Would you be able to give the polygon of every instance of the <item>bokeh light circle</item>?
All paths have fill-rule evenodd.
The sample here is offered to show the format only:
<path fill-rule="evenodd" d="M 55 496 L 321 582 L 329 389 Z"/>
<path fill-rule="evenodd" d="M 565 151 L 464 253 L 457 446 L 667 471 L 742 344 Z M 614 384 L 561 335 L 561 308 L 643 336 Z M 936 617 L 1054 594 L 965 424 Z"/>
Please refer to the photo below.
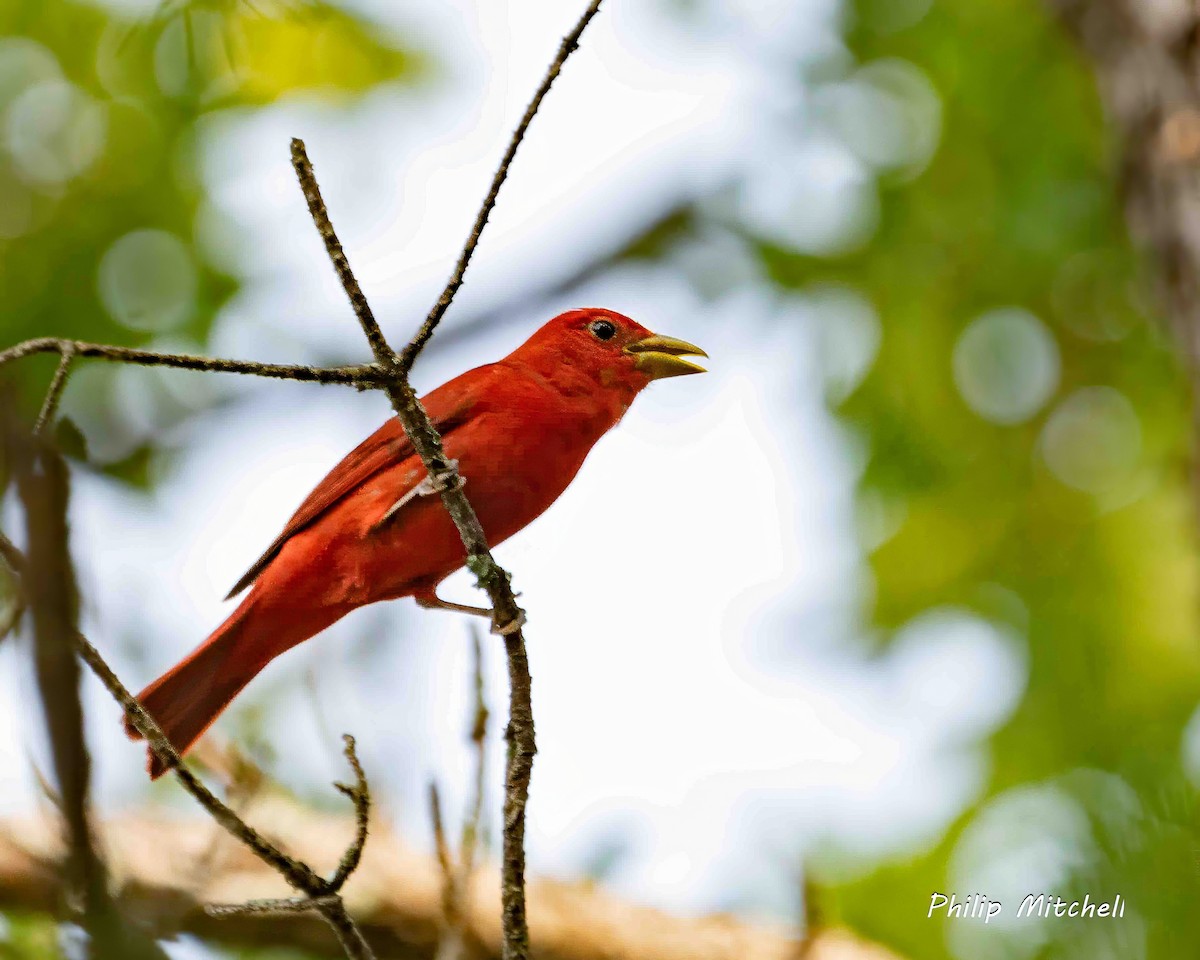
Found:
<path fill-rule="evenodd" d="M 85 172 L 99 156 L 105 141 L 105 116 L 103 108 L 84 91 L 66 81 L 51 80 L 27 88 L 13 99 L 3 116 L 4 143 L 23 179 L 31 183 L 57 186 Z"/>
<path fill-rule="evenodd" d="M 1129 400 L 1116 389 L 1104 385 L 1078 389 L 1062 402 L 1053 413 L 1043 429 L 1041 447 L 1044 460 L 1056 477 L 1069 486 L 1090 493 L 1100 493 L 1127 478 L 1135 466 L 1141 451 L 1141 426 L 1137 414 Z"/>
<path fill-rule="evenodd" d="M 197 282 L 196 270 L 187 247 L 173 234 L 159 230 L 138 230 L 124 235 L 112 244 L 101 259 L 98 280 L 101 299 L 109 313 L 122 324 L 136 329 L 157 331 L 177 327 L 189 317 L 194 306 Z"/>
<path fill-rule="evenodd" d="M 1011 425 L 1027 421 L 1045 405 L 1058 386 L 1060 369 L 1059 351 L 1053 335 L 1039 319 L 1024 309 L 1009 307 L 986 312 L 971 322 L 960 336 L 953 350 L 953 372 L 956 385 L 965 402 L 979 416 L 993 423 Z"/>

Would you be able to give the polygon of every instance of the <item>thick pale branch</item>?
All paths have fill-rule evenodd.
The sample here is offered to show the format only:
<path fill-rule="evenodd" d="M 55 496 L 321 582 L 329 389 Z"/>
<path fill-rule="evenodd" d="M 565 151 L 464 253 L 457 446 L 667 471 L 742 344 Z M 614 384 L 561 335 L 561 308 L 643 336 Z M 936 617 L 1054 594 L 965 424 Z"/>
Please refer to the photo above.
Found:
<path fill-rule="evenodd" d="M 219 837 L 219 867 L 198 891 L 180 889 L 191 864 L 210 853 L 212 839 L 199 820 L 136 815 L 97 825 L 112 872 L 124 889 L 122 902 L 152 924 L 178 923 L 179 930 L 241 946 L 293 947 L 322 956 L 333 952 L 322 923 L 300 912 L 281 917 L 236 915 L 216 919 L 205 913 L 205 902 L 277 901 L 287 891 L 276 873 L 235 842 Z M 529 913 L 536 930 L 538 960 L 796 960 L 802 941 L 783 925 L 753 924 L 730 916 L 680 917 L 618 899 L 593 883 L 564 883 L 532 878 L 529 887 Z M 411 848 L 386 825 L 376 823 L 360 867 L 345 890 L 346 905 L 380 954 L 393 960 L 435 960 L 441 928 L 442 872 L 435 858 Z M 50 820 L 0 820 L 0 909 L 54 909 L 53 868 L 64 850 Z M 278 797 L 258 799 L 246 813 L 267 824 L 308 862 L 323 862 L 336 857 L 356 828 L 350 816 L 314 813 Z M 491 960 L 500 956 L 502 935 L 497 913 L 499 878 L 494 864 L 478 867 L 464 903 L 469 958 Z M 807 960 L 898 960 L 892 953 L 837 930 L 825 930 L 815 937 Z"/>

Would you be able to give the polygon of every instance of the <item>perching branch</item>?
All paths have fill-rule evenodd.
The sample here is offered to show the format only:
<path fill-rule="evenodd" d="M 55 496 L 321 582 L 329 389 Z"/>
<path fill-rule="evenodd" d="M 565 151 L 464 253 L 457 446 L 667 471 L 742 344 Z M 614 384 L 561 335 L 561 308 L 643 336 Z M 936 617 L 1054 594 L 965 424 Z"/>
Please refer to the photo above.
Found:
<path fill-rule="evenodd" d="M 413 339 L 398 356 L 388 344 L 352 272 L 328 216 L 302 142 L 292 141 L 293 162 L 311 213 L 374 354 L 375 364 L 331 369 L 206 358 L 181 354 L 166 354 L 57 338 L 39 338 L 0 352 L 0 365 L 36 353 L 57 352 L 61 358 L 38 419 L 39 432 L 51 422 L 75 358 L 93 357 L 117 362 L 328 383 L 386 390 L 396 414 L 431 477 L 437 481 L 444 504 L 462 537 L 467 565 L 491 600 L 494 628 L 505 635 L 510 681 L 510 720 L 505 734 L 509 745 L 504 804 L 502 887 L 505 960 L 527 960 L 529 953 L 524 884 L 524 826 L 530 776 L 536 747 L 531 698 L 531 680 L 521 628 L 525 616 L 517 605 L 508 573 L 496 564 L 480 522 L 463 491 L 455 464 L 446 457 L 441 440 L 409 383 L 407 374 L 455 297 L 517 151 L 538 108 L 602 2 L 592 0 L 574 27 L 565 37 L 512 136 L 448 282 Z M 134 725 L 187 789 L 215 819 L 314 901 L 314 907 L 335 929 L 351 956 L 369 956 L 369 950 L 336 897 L 333 905 L 315 903 L 334 889 L 305 865 L 283 854 L 240 820 L 190 773 L 159 729 L 89 644 L 80 637 L 81 654 L 125 707 Z M 358 853 L 348 854 L 333 879 L 341 884 L 357 862 L 365 836 L 366 796 L 353 788 L 344 789 L 361 811 Z"/>
<path fill-rule="evenodd" d="M 442 500 L 462 539 L 469 568 L 491 600 L 494 631 L 504 634 L 510 681 L 510 718 L 506 733 L 508 756 L 503 812 L 502 909 L 505 960 L 529 960 L 529 941 L 525 897 L 525 814 L 536 743 L 531 696 L 532 681 L 521 627 L 525 613 L 517 606 L 509 575 L 495 562 L 481 524 L 464 491 L 455 464 L 446 457 L 440 436 L 408 382 L 408 372 L 455 296 L 517 150 L 539 106 L 602 1 L 593 0 L 564 40 L 512 137 L 447 286 L 417 333 L 398 359 L 387 342 L 352 271 L 330 219 L 302 140 L 292 140 L 292 162 L 315 224 L 381 370 L 389 376 L 383 386 L 404 429 L 427 470 L 440 489 Z"/>
<path fill-rule="evenodd" d="M 505 735 L 509 745 L 504 808 L 502 871 L 502 910 L 505 960 L 529 960 L 529 943 L 524 884 L 525 858 L 524 845 L 525 811 L 536 744 L 531 701 L 531 679 L 521 626 L 525 613 L 517 606 L 509 575 L 495 562 L 478 518 L 463 492 L 456 465 L 445 456 L 440 437 L 407 380 L 391 358 L 391 352 L 355 279 L 330 221 L 302 141 L 292 139 L 292 158 L 311 213 L 380 366 L 392 374 L 385 386 L 397 416 L 431 477 L 437 478 L 443 503 L 460 534 L 467 554 L 467 565 L 491 600 L 494 631 L 504 634 L 510 677 L 510 721 Z"/>
<path fill-rule="evenodd" d="M 358 867 L 368 837 L 371 800 L 366 777 L 356 753 L 356 744 L 354 738 L 348 734 L 343 734 L 344 754 L 355 776 L 355 782 L 353 786 L 335 782 L 334 787 L 347 796 L 354 805 L 356 826 L 355 838 L 344 854 L 335 873 L 328 883 L 329 889 L 333 892 L 339 892 L 346 881 Z"/>

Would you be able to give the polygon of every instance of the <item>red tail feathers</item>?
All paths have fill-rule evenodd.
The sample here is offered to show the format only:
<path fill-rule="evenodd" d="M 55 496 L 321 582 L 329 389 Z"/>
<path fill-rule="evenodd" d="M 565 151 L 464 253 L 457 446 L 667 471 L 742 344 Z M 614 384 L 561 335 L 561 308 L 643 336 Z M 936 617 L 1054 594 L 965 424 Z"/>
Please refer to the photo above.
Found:
<path fill-rule="evenodd" d="M 249 598 L 207 639 L 183 660 L 143 690 L 137 697 L 180 754 L 186 753 L 236 696 L 271 659 L 257 654 L 245 636 L 249 611 Z M 153 751 L 148 749 L 148 770 L 153 780 L 165 773 L 165 764 Z M 126 717 L 125 723 L 126 733 L 133 739 L 141 739 L 140 735 Z"/>

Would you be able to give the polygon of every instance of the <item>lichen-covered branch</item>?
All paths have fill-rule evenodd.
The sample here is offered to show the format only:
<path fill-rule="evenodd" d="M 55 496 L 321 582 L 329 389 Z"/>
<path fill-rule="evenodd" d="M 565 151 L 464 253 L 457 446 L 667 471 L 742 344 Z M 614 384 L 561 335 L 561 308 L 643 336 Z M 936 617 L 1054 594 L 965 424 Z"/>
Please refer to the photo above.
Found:
<path fill-rule="evenodd" d="M 304 365 L 277 364 L 152 351 L 52 337 L 43 337 L 22 342 L 0 352 L 0 366 L 30 356 L 43 353 L 57 353 L 63 358 L 96 359 L 132 365 L 165 367 L 201 372 L 237 374 L 317 383 L 350 385 L 362 389 L 379 387 L 381 373 L 372 364 L 327 368 Z M 55 381 L 47 392 L 48 399 L 63 385 Z"/>
<path fill-rule="evenodd" d="M 314 222 L 385 379 L 382 388 L 388 393 L 395 413 L 430 475 L 439 479 L 442 500 L 461 537 L 467 556 L 467 565 L 491 600 L 494 629 L 504 634 L 510 676 L 510 715 L 506 733 L 508 749 L 503 817 L 502 908 L 505 960 L 528 960 L 529 944 L 524 885 L 525 860 L 524 845 L 525 814 L 536 743 L 531 694 L 532 683 L 522 629 L 524 614 L 517 605 L 508 573 L 496 564 L 480 522 L 463 490 L 455 465 L 446 457 L 441 439 L 409 383 L 407 374 L 455 297 L 514 158 L 536 112 L 602 2 L 592 0 L 572 29 L 565 37 L 510 140 L 450 278 L 419 330 L 397 358 L 382 332 L 352 271 L 332 224 L 304 146 L 298 138 L 292 140 L 292 162 Z"/>

